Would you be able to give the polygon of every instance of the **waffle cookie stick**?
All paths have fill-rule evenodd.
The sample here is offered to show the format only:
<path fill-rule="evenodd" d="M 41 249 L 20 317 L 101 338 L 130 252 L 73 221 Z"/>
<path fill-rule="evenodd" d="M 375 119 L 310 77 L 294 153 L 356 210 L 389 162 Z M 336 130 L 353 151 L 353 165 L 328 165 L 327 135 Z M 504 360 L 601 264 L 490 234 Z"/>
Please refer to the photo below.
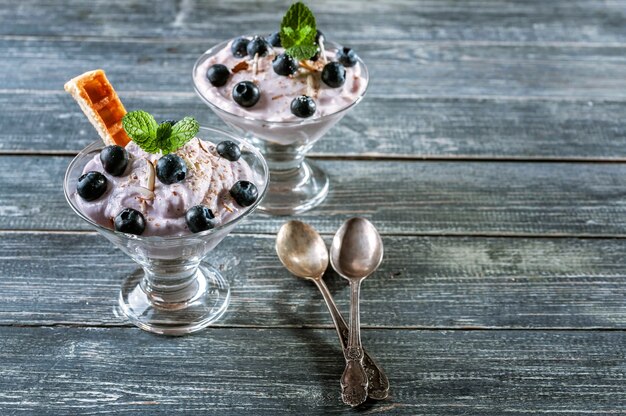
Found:
<path fill-rule="evenodd" d="M 106 145 L 114 145 L 125 146 L 130 140 L 122 126 L 122 119 L 126 112 L 124 107 L 113 87 L 109 82 L 103 70 L 97 69 L 98 70 L 89 71 L 72 79 L 66 83 L 64 87 L 78 103 L 84 113 L 96 130 Z"/>

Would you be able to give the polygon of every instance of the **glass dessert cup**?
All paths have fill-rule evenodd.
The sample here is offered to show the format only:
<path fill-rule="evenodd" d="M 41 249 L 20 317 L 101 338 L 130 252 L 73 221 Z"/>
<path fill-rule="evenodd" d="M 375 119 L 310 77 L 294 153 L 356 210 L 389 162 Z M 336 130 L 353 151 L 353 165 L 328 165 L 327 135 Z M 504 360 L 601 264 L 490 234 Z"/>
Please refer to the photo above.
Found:
<path fill-rule="evenodd" d="M 230 286 L 217 269 L 203 260 L 236 225 L 253 212 L 265 195 L 269 179 L 267 164 L 258 150 L 251 145 L 231 134 L 217 129 L 201 127 L 197 136 L 215 143 L 230 139 L 239 145 L 242 152 L 241 156 L 249 165 L 252 171 L 263 183 L 255 183 L 258 189 L 258 197 L 255 203 L 238 216 L 210 230 L 188 235 L 167 237 L 153 236 L 140 236 L 118 232 L 98 224 L 81 212 L 74 199 L 77 180 L 86 165 L 105 145 L 100 141 L 91 143 L 71 161 L 64 178 L 64 191 L 66 199 L 74 212 L 142 267 L 124 279 L 119 296 L 119 308 L 133 324 L 146 331 L 168 335 L 184 335 L 201 330 L 222 316 L 227 309 L 230 299 Z"/>
<path fill-rule="evenodd" d="M 317 117 L 286 121 L 270 121 L 234 114 L 221 108 L 204 94 L 201 86 L 196 83 L 195 76 L 202 64 L 228 45 L 230 39 L 217 45 L 205 52 L 195 63 L 192 74 L 195 90 L 199 97 L 230 127 L 260 149 L 268 164 L 270 172 L 270 183 L 267 194 L 258 209 L 271 214 L 284 215 L 291 215 L 307 211 L 322 203 L 329 191 L 329 179 L 326 173 L 313 162 L 305 157 L 307 153 L 319 139 L 323 136 L 353 108 L 364 98 L 369 82 L 369 74 L 363 61 L 359 58 L 357 63 L 362 66 L 362 72 L 366 85 L 362 92 L 352 103 L 336 112 Z M 339 49 L 339 44 L 326 41 L 327 49 Z"/>

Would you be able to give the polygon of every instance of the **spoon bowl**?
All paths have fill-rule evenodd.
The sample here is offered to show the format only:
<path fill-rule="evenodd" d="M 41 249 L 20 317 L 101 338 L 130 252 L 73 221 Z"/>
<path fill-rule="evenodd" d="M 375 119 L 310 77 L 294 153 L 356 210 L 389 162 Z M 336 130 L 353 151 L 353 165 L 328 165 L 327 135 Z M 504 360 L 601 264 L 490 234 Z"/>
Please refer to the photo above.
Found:
<path fill-rule="evenodd" d="M 362 279 L 370 275 L 378 268 L 382 261 L 383 257 L 383 245 L 382 240 L 377 230 L 366 218 L 356 217 L 348 220 L 342 225 L 335 235 L 333 239 L 330 251 L 330 261 L 333 268 L 338 274 L 347 279 Z"/>
<path fill-rule="evenodd" d="M 281 262 L 291 273 L 301 278 L 310 279 L 320 279 L 328 267 L 329 259 L 327 248 L 323 240 L 316 230 L 308 224 L 295 220 L 291 220 L 284 224 L 279 230 L 276 241 L 276 251 Z"/>

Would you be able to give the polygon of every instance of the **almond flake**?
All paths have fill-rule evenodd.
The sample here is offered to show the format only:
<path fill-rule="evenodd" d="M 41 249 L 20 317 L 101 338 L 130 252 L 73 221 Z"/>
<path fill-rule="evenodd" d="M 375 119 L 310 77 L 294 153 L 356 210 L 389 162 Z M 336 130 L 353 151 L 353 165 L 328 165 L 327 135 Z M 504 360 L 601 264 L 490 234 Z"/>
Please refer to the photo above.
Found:
<path fill-rule="evenodd" d="M 301 67 L 310 71 L 317 71 L 316 67 L 310 64 L 310 61 L 306 60 L 301 60 L 299 63 L 300 67 Z"/>
<path fill-rule="evenodd" d="M 256 76 L 258 71 L 258 66 L 259 54 L 257 53 L 255 53 L 253 64 L 253 75 Z"/>
<path fill-rule="evenodd" d="M 310 97 L 316 97 L 317 90 L 315 87 L 315 81 L 312 74 L 307 77 L 307 95 Z"/>
<path fill-rule="evenodd" d="M 200 139 L 198 142 L 199 146 L 204 152 L 209 153 L 209 152 L 204 146 L 202 141 Z"/>
<path fill-rule="evenodd" d="M 153 164 L 147 159 L 143 159 L 146 161 L 147 169 L 147 189 L 150 191 L 154 191 L 155 179 L 155 170 Z"/>
<path fill-rule="evenodd" d="M 327 62 L 326 54 L 324 45 L 323 36 L 321 36 L 318 43 L 319 43 L 320 51 L 320 55 L 322 63 L 325 65 Z"/>

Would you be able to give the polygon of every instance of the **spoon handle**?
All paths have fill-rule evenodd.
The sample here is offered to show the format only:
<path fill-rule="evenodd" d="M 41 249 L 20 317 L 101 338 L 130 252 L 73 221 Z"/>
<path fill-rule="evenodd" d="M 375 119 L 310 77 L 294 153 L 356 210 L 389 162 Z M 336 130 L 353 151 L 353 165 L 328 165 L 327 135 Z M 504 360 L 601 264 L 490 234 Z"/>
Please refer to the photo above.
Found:
<path fill-rule="evenodd" d="M 369 353 L 363 348 L 364 355 L 363 362 L 368 378 L 368 397 L 377 400 L 383 400 L 388 397 L 389 387 L 389 381 L 383 370 Z M 333 320 L 340 342 L 342 350 L 345 350 L 348 343 L 349 334 L 349 330 L 344 318 L 338 309 L 330 292 L 323 279 L 319 278 L 314 280 L 324 299 Z"/>
<path fill-rule="evenodd" d="M 346 360 L 346 365 L 341 380 L 342 394 L 342 398 L 345 403 L 354 407 L 364 402 L 367 397 L 368 378 L 363 365 L 363 361 L 364 353 L 361 345 L 360 332 L 359 302 L 360 280 L 350 280 L 351 297 L 350 320 L 348 345 L 344 350 L 344 356 Z"/>

